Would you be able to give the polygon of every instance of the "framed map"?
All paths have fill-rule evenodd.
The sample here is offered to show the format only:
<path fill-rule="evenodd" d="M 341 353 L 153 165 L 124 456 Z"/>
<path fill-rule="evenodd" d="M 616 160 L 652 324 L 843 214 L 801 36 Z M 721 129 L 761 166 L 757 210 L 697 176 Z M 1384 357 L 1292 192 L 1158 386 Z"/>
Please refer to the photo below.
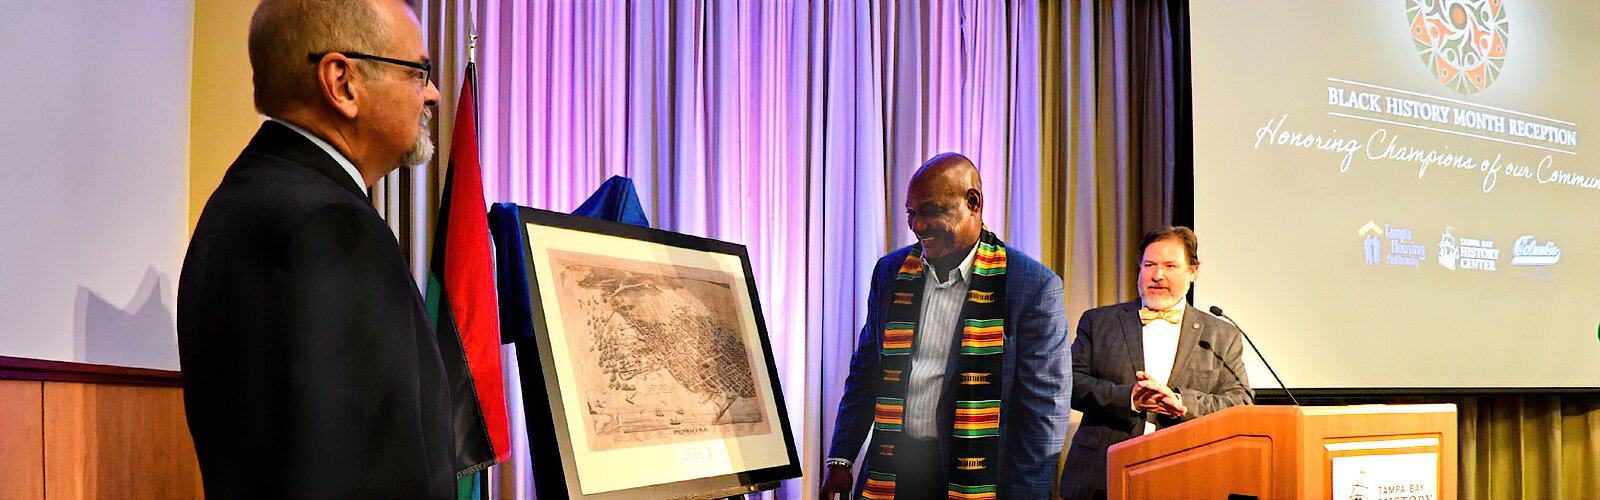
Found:
<path fill-rule="evenodd" d="M 540 498 L 702 498 L 730 496 L 801 474 L 746 249 L 738 244 L 521 207 L 535 333 L 533 341 L 520 341 L 517 348 Z"/>

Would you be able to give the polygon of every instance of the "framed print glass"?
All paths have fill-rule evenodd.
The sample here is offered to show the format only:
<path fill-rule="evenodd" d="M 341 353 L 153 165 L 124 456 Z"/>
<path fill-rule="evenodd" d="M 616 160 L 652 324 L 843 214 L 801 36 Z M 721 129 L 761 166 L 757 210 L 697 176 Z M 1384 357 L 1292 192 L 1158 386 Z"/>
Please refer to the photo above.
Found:
<path fill-rule="evenodd" d="M 747 251 L 742 245 L 595 219 L 520 207 L 535 338 L 517 344 L 539 498 L 712 498 L 756 491 L 761 486 L 801 475 Z"/>

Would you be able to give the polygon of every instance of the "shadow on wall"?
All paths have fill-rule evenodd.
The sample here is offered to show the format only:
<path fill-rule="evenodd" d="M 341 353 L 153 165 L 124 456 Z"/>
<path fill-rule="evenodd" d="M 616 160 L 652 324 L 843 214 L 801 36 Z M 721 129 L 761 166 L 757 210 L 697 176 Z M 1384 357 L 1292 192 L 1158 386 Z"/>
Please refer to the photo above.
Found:
<path fill-rule="evenodd" d="M 86 363 L 176 370 L 179 366 L 173 307 L 164 302 L 173 281 L 149 266 L 132 300 L 124 308 L 113 304 L 99 294 L 82 286 L 78 286 L 75 307 L 74 334 L 76 359 Z"/>

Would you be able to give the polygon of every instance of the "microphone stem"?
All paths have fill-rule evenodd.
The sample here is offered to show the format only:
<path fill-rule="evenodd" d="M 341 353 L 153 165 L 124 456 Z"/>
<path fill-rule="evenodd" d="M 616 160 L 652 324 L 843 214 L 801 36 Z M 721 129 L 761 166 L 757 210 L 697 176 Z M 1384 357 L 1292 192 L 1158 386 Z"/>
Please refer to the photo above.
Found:
<path fill-rule="evenodd" d="M 1284 383 L 1264 357 L 1250 338 L 1239 325 L 1236 321 L 1224 314 L 1222 316 L 1235 325 L 1239 329 L 1241 336 L 1245 339 L 1252 349 L 1263 362 L 1263 365 L 1267 367 L 1269 372 L 1280 385 L 1295 406 L 1301 406 L 1299 402 L 1287 388 Z"/>

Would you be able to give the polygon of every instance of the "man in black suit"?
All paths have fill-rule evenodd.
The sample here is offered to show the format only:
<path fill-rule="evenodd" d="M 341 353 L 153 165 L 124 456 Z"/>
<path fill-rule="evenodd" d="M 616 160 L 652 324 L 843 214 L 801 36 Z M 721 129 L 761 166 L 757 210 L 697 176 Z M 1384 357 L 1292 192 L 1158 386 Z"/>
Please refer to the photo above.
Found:
<path fill-rule="evenodd" d="M 1200 266 L 1197 238 L 1188 227 L 1161 228 L 1146 234 L 1141 243 L 1139 286 L 1140 300 L 1088 310 L 1079 321 L 1072 347 L 1073 369 L 1072 408 L 1083 412 L 1082 421 L 1072 440 L 1060 483 L 1060 496 L 1067 499 L 1105 498 L 1106 492 L 1108 447 L 1116 443 L 1236 405 L 1250 404 L 1253 397 L 1243 365 L 1241 335 L 1236 327 L 1214 316 L 1187 306 L 1185 298 Z"/>
<path fill-rule="evenodd" d="M 203 210 L 184 261 L 178 296 L 178 329 L 187 416 L 208 497 L 444 498 L 454 495 L 453 439 L 448 414 L 449 395 L 441 356 L 419 294 L 394 235 L 370 204 L 366 189 L 395 168 L 425 162 L 434 152 L 426 124 L 440 93 L 428 79 L 429 64 L 416 12 L 400 0 L 263 0 L 253 16 L 248 37 L 257 109 L 269 118 L 230 168 Z"/>

